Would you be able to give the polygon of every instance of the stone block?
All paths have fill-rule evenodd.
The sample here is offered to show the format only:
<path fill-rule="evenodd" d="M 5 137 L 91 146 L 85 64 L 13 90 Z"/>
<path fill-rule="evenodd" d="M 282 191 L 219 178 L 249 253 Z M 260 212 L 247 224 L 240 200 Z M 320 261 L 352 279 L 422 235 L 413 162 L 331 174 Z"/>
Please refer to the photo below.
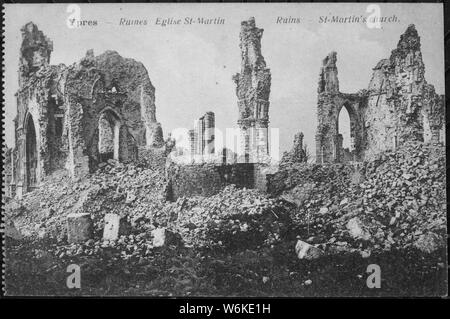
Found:
<path fill-rule="evenodd" d="M 156 229 L 155 229 L 151 232 L 153 237 L 153 246 L 156 247 L 161 247 L 165 245 L 166 243 L 166 229 L 164 228 L 158 228 Z"/>
<path fill-rule="evenodd" d="M 153 247 L 161 247 L 172 244 L 179 244 L 181 240 L 178 235 L 174 233 L 169 231 L 165 228 L 160 227 L 155 229 L 151 232 L 151 233 L 153 237 Z"/>
<path fill-rule="evenodd" d="M 324 255 L 324 252 L 320 249 L 303 241 L 299 240 L 298 240 L 296 245 L 295 248 L 296 253 L 298 258 L 301 259 L 311 260 L 316 259 Z"/>
<path fill-rule="evenodd" d="M 120 228 L 120 223 L 121 219 L 119 215 L 110 213 L 105 215 L 104 220 L 104 224 L 103 239 L 106 240 L 116 240 L 119 236 Z"/>
<path fill-rule="evenodd" d="M 126 219 L 120 217 L 118 214 L 110 213 L 105 215 L 104 219 L 104 223 L 103 240 L 116 240 L 120 237 L 118 236 L 127 235 L 130 233 L 130 225 Z"/>
<path fill-rule="evenodd" d="M 68 215 L 67 216 L 67 235 L 69 243 L 77 243 L 87 241 L 93 237 L 93 223 L 89 213 L 73 213 Z"/>
<path fill-rule="evenodd" d="M 371 237 L 371 235 L 367 228 L 367 224 L 366 226 L 359 218 L 355 217 L 351 219 L 350 219 L 346 225 L 347 230 L 348 229 L 349 233 L 352 237 L 356 239 L 369 240 Z"/>

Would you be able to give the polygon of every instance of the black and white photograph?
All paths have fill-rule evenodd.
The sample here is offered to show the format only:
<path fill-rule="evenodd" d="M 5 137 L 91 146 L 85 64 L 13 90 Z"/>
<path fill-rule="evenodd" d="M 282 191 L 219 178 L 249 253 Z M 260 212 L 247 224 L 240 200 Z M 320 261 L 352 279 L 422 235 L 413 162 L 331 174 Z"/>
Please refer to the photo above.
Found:
<path fill-rule="evenodd" d="M 2 295 L 8 297 L 205 297 L 374 298 L 423 297 L 444 298 L 448 297 L 444 12 L 442 3 L 69 3 L 13 4 L 3 4 L 2 147 L 2 216 L 3 254 Z M 218 313 L 266 313 L 271 310 L 269 299 L 263 304 L 197 308 L 192 302 L 179 307 L 177 313 L 213 317 Z"/>

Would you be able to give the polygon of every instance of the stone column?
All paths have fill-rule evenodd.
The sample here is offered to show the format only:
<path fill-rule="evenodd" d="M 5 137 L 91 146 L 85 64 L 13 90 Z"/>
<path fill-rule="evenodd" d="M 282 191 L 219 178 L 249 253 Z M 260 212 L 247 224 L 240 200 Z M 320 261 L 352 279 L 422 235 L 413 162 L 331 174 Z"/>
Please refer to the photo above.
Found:
<path fill-rule="evenodd" d="M 189 146 L 190 156 L 194 156 L 195 154 L 196 145 L 195 144 L 195 132 L 193 129 L 188 131 Z"/>
<path fill-rule="evenodd" d="M 243 149 L 245 161 L 259 160 L 260 156 L 268 154 L 268 139 L 267 134 L 269 118 L 268 116 L 270 88 L 271 84 L 271 74 L 261 53 L 261 38 L 264 30 L 256 27 L 254 17 L 241 23 L 240 41 L 241 57 L 241 72 L 237 74 L 233 77 L 237 87 L 236 93 L 238 98 L 239 117 L 238 122 L 239 127 L 242 133 L 244 142 Z"/>
<path fill-rule="evenodd" d="M 66 166 L 68 169 L 72 178 L 83 177 L 89 173 L 89 156 L 85 154 L 85 144 L 83 134 L 84 125 L 82 120 L 83 116 L 83 110 L 81 104 L 77 103 L 69 103 L 67 111 L 68 113 L 68 129 L 69 151 Z"/>
<path fill-rule="evenodd" d="M 215 136 L 214 137 L 215 123 L 215 116 L 213 112 L 207 112 L 204 117 L 205 129 L 205 154 L 214 154 L 214 150 L 215 150 L 214 146 L 214 142 Z"/>

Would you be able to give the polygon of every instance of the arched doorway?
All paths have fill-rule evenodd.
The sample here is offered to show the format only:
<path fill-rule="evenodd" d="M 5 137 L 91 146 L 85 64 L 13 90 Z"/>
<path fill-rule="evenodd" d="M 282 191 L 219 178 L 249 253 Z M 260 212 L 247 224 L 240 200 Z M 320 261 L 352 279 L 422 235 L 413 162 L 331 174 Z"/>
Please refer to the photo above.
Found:
<path fill-rule="evenodd" d="M 26 171 L 27 191 L 33 190 L 37 185 L 37 172 L 38 160 L 37 145 L 36 132 L 33 119 L 31 115 L 29 115 L 26 122 Z"/>
<path fill-rule="evenodd" d="M 119 160 L 120 136 L 120 129 L 121 125 L 119 117 L 111 110 L 107 110 L 102 112 L 99 118 L 98 125 L 98 139 L 99 161 L 102 162 L 112 159 Z"/>
<path fill-rule="evenodd" d="M 339 111 L 336 126 L 336 130 L 337 134 L 336 136 L 334 156 L 336 162 L 347 162 L 353 160 L 353 153 L 352 153 L 354 146 L 354 136 L 352 120 L 352 111 L 351 107 L 346 104 L 344 104 Z"/>

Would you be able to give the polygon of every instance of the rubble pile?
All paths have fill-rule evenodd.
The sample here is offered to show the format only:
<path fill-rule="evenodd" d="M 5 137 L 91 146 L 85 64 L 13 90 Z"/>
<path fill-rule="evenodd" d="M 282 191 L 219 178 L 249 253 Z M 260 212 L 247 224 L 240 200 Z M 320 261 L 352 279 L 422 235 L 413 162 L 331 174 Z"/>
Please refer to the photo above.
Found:
<path fill-rule="evenodd" d="M 174 203 L 167 206 L 156 218 L 160 223 L 167 226 L 180 234 L 186 246 L 206 248 L 221 248 L 232 249 L 248 247 L 254 248 L 263 245 L 271 245 L 282 240 L 291 225 L 288 212 L 292 205 L 281 199 L 271 198 L 257 190 L 249 189 L 239 189 L 232 184 L 214 196 L 203 197 L 180 198 Z"/>
<path fill-rule="evenodd" d="M 22 200 L 13 200 L 6 206 L 6 223 L 14 222 L 14 226 L 25 236 L 31 236 L 55 238 L 60 242 L 67 239 L 66 225 L 67 215 L 77 213 L 90 213 L 94 226 L 94 238 L 101 237 L 104 225 L 104 215 L 110 213 L 116 214 L 125 219 L 135 231 L 143 227 L 149 227 L 152 213 L 161 209 L 165 202 L 164 193 L 165 184 L 164 171 L 164 166 L 149 166 L 118 163 L 112 159 L 107 162 L 101 163 L 98 170 L 87 178 L 82 180 L 73 181 L 62 171 L 58 171 L 47 179 L 43 186 L 32 192 L 25 194 Z"/>
<path fill-rule="evenodd" d="M 118 163 L 113 160 L 100 164 L 100 168 L 84 180 L 72 181 L 63 173 L 52 175 L 42 188 L 26 194 L 22 201 L 12 200 L 6 207 L 6 225 L 14 225 L 19 234 L 14 235 L 56 240 L 55 252 L 57 256 L 96 255 L 106 251 L 116 251 L 123 259 L 146 257 L 153 248 L 182 243 L 186 247 L 225 250 L 255 249 L 270 247 L 280 242 L 291 242 L 297 235 L 297 253 L 300 258 L 316 258 L 325 254 L 356 252 L 367 257 L 373 252 L 412 247 L 428 254 L 443 247 L 446 232 L 445 151 L 444 147 L 410 143 L 397 150 L 385 152 L 370 162 L 350 164 L 321 165 L 297 163 L 281 165 L 279 171 L 269 177 L 269 195 L 253 189 L 239 189 L 233 185 L 228 186 L 215 195 L 207 197 L 182 197 L 174 202 L 166 202 L 166 183 L 163 165 L 151 165 L 151 161 L 135 165 Z M 67 216 L 89 215 L 93 225 L 92 238 L 80 243 L 71 243 L 67 236 Z M 104 238 L 105 214 L 111 214 L 121 225 L 116 238 Z"/>
<path fill-rule="evenodd" d="M 411 142 L 394 151 L 388 151 L 381 154 L 373 161 L 354 165 L 305 166 L 295 174 L 294 169 L 290 168 L 280 172 L 285 184 L 277 184 L 282 191 L 280 197 L 295 203 L 297 207 L 292 213 L 292 217 L 297 227 L 297 233 L 302 240 L 328 252 L 358 251 L 365 256 L 369 256 L 371 251 L 386 251 L 413 247 L 429 253 L 443 247 L 446 229 L 445 147 Z"/>

